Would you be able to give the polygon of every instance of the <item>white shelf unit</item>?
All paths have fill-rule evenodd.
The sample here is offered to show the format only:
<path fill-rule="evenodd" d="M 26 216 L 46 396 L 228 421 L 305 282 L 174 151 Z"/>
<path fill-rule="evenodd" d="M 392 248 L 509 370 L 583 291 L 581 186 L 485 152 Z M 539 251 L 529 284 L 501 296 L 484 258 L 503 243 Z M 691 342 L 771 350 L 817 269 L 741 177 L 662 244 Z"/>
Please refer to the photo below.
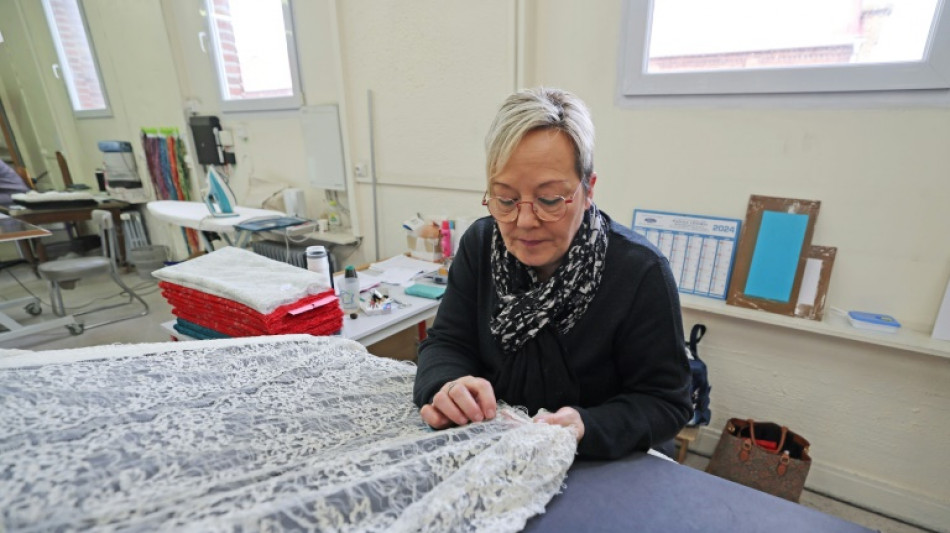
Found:
<path fill-rule="evenodd" d="M 950 358 L 950 341 L 946 341 L 934 339 L 927 333 L 911 330 L 903 326 L 895 333 L 880 332 L 861 330 L 852 327 L 843 315 L 826 308 L 822 322 L 781 315 L 759 310 L 750 309 L 727 305 L 725 301 L 680 293 L 681 308 L 803 331 L 815 334 L 841 338 L 902 350 L 932 355 L 939 357 Z"/>

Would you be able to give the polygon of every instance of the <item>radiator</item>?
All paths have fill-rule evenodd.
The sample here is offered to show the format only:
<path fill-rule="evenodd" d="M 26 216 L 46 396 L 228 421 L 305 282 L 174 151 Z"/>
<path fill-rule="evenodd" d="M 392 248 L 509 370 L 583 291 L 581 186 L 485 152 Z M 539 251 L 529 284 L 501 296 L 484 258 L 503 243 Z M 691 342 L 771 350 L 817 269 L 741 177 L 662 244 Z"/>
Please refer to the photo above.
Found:
<path fill-rule="evenodd" d="M 120 214 L 120 218 L 123 226 L 124 242 L 126 251 L 141 247 L 148 246 L 149 242 L 142 221 L 140 213 L 136 212 L 125 212 Z"/>
<path fill-rule="evenodd" d="M 274 260 L 287 263 L 302 268 L 307 268 L 306 255 L 306 247 L 296 246 L 288 246 L 282 243 L 267 241 L 257 241 L 252 243 L 252 249 L 255 253 Z"/>

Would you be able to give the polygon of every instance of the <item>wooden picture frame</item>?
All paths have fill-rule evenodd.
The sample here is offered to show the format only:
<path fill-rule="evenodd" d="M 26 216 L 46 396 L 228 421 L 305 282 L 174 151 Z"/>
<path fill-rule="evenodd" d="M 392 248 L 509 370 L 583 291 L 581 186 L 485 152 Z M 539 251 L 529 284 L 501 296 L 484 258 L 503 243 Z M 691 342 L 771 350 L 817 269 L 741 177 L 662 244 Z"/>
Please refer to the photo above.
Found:
<path fill-rule="evenodd" d="M 807 254 L 805 271 L 798 297 L 796 301 L 795 316 L 818 321 L 822 320 L 832 270 L 837 251 L 836 247 L 811 245 Z"/>
<path fill-rule="evenodd" d="M 815 225 L 820 208 L 820 201 L 751 195 L 739 242 L 728 296 L 726 302 L 730 305 L 766 311 L 795 317 L 800 288 L 808 257 Z"/>

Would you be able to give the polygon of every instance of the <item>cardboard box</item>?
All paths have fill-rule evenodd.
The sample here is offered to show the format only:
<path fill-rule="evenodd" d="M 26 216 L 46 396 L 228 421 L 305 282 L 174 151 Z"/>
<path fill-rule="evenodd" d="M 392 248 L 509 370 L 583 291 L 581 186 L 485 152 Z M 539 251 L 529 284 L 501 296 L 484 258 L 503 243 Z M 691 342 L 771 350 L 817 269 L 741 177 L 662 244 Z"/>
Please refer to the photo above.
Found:
<path fill-rule="evenodd" d="M 436 262 L 441 261 L 443 257 L 440 240 L 436 238 L 423 238 L 412 235 L 407 235 L 407 241 L 409 254 L 413 257 L 424 260 Z"/>

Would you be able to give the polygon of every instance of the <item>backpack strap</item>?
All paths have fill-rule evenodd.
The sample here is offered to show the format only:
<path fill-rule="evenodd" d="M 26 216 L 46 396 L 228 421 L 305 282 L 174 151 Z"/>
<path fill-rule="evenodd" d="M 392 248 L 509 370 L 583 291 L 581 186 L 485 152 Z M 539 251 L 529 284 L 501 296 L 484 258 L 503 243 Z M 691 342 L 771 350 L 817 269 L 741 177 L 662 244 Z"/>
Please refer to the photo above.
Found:
<path fill-rule="evenodd" d="M 698 344 L 705 334 L 707 327 L 703 324 L 695 324 L 692 329 L 690 335 L 690 339 L 688 343 L 691 354 L 697 360 L 701 360 L 698 356 L 698 350 L 697 348 Z"/>

